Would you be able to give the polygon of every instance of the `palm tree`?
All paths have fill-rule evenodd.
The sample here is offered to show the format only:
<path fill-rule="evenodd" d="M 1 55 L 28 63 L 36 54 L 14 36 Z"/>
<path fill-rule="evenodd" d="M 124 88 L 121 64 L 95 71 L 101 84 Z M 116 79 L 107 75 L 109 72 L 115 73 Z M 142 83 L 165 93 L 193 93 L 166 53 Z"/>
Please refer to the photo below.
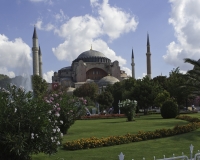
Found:
<path fill-rule="evenodd" d="M 187 77 L 187 81 L 186 86 L 191 88 L 192 90 L 192 94 L 195 95 L 200 95 L 200 58 L 198 61 L 190 59 L 191 58 L 188 58 L 184 59 L 185 63 L 189 63 L 195 66 L 194 67 L 191 71 L 190 69 L 185 76 Z"/>

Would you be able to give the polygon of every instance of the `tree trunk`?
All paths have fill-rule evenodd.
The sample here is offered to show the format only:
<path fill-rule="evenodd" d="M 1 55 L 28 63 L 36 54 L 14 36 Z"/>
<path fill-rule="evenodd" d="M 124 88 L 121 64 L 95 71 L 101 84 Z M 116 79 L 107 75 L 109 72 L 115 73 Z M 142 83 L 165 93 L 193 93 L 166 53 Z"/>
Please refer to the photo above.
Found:
<path fill-rule="evenodd" d="M 145 106 L 144 109 L 144 115 L 147 115 L 147 110 Z"/>

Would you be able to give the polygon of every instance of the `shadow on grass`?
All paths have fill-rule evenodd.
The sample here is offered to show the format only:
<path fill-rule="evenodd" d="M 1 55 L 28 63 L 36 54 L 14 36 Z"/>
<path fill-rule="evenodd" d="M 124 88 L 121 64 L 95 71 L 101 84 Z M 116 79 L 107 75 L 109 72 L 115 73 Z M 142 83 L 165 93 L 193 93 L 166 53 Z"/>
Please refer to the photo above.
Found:
<path fill-rule="evenodd" d="M 106 121 L 108 122 L 100 122 L 103 123 L 112 123 L 110 124 L 117 123 L 123 123 L 127 121 L 116 121 L 110 122 Z"/>
<path fill-rule="evenodd" d="M 176 126 L 176 125 L 180 126 L 188 124 L 190 122 L 183 121 L 179 121 L 175 122 L 173 121 L 169 122 L 171 121 L 165 122 L 167 121 L 163 121 L 159 122 L 155 122 L 155 125 L 158 126 L 163 126 L 163 128 L 166 127 L 171 127 L 169 128 L 173 127 L 172 128 Z"/>
<path fill-rule="evenodd" d="M 154 117 L 151 115 L 142 115 L 144 116 L 140 116 L 140 118 L 135 117 L 139 120 L 141 118 L 143 120 L 155 120 L 164 119 L 160 116 L 161 117 Z"/>

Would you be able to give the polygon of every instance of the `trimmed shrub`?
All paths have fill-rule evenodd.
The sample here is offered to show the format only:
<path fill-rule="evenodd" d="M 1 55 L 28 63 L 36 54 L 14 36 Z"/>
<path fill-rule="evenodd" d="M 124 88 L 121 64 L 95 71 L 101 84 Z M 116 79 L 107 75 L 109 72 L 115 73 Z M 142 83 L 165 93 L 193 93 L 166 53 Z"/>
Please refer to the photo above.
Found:
<path fill-rule="evenodd" d="M 170 100 L 166 100 L 163 104 L 161 108 L 161 116 L 164 118 L 175 118 L 178 114 L 178 106 L 174 101 Z"/>

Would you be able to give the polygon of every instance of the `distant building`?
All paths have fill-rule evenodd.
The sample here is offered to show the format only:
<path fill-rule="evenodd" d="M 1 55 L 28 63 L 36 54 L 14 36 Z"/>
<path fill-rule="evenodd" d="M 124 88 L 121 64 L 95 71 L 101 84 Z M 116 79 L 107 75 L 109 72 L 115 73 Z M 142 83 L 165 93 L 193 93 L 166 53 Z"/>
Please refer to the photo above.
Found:
<path fill-rule="evenodd" d="M 102 53 L 98 51 L 92 49 L 92 46 L 91 49 L 82 53 L 74 60 L 72 62 L 71 66 L 69 66 L 62 68 L 56 72 L 55 71 L 52 77 L 52 88 L 55 88 L 57 86 L 69 87 L 70 91 L 68 92 L 73 92 L 73 88 L 77 88 L 85 83 L 89 83 L 93 82 L 98 84 L 99 86 L 100 87 L 105 86 L 109 84 L 113 84 L 120 81 L 128 78 L 127 73 L 124 71 L 120 69 L 119 63 L 117 60 L 111 61 L 109 58 L 105 57 L 106 53 Z M 42 56 L 40 46 L 38 46 L 38 39 L 36 31 L 36 29 L 34 26 L 33 41 L 33 45 L 32 49 L 33 53 L 33 75 L 40 75 L 42 78 Z M 150 49 L 149 34 L 147 34 L 147 51 L 146 55 L 147 63 L 147 77 L 148 75 L 151 79 L 151 54 Z M 132 51 L 132 58 L 131 56 L 132 64 L 131 62 L 132 68 L 132 77 L 135 78 L 135 68 L 134 57 L 133 48 Z"/>
<path fill-rule="evenodd" d="M 71 66 L 65 67 L 61 69 L 58 72 L 54 72 L 54 74 L 52 78 L 52 83 L 58 83 L 63 86 L 67 86 L 68 87 L 73 86 L 76 88 L 87 82 L 94 82 L 98 84 L 99 81 L 103 78 L 107 76 L 113 77 L 119 81 L 124 79 L 127 78 L 127 73 L 126 75 L 125 71 L 120 70 L 119 62 L 118 61 L 110 62 L 112 61 L 108 58 L 102 53 L 98 51 L 96 51 L 91 48 L 91 49 L 82 53 L 74 60 L 73 61 Z"/>

